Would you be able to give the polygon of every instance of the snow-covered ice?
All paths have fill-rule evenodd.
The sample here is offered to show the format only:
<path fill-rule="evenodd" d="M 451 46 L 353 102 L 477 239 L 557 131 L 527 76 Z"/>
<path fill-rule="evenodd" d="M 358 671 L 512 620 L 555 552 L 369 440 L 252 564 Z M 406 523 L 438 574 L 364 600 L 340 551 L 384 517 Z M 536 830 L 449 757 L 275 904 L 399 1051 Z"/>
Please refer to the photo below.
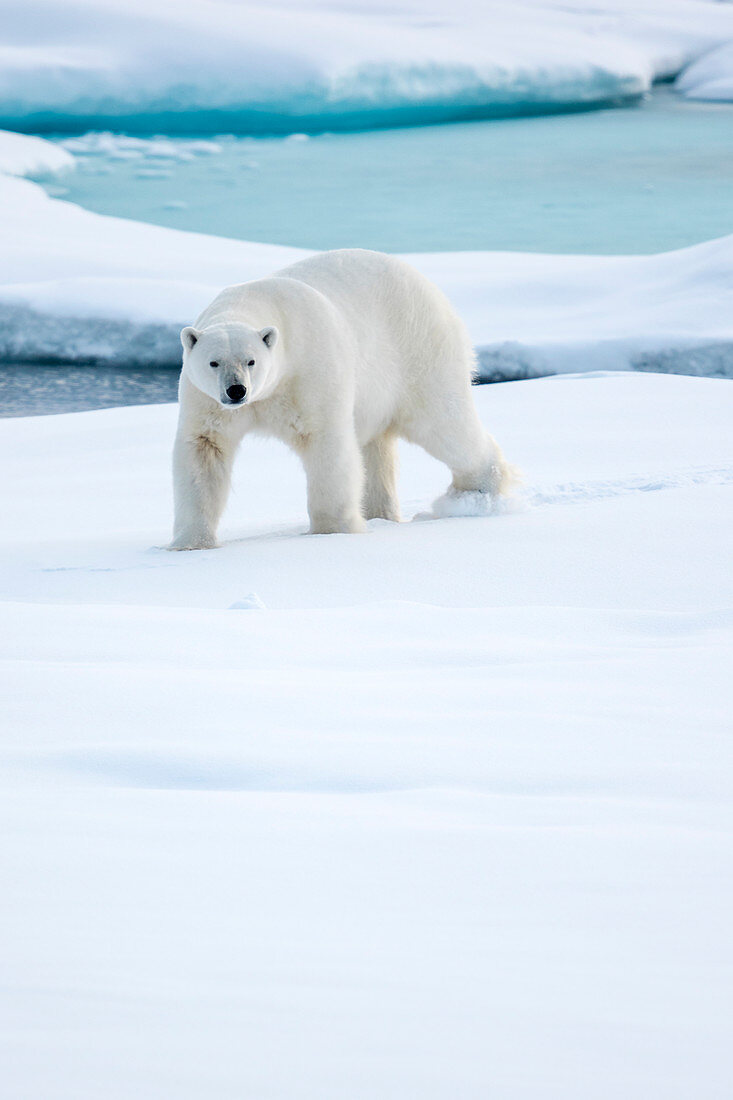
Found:
<path fill-rule="evenodd" d="M 675 89 L 689 98 L 713 101 L 733 101 L 733 40 L 707 53 L 684 69 L 675 82 Z"/>
<path fill-rule="evenodd" d="M 60 146 L 38 137 L 0 130 L 0 175 L 27 176 L 58 175 L 73 169 L 75 164 L 72 153 Z"/>
<path fill-rule="evenodd" d="M 91 127 L 157 132 L 249 132 L 356 128 L 592 106 L 640 96 L 655 78 L 673 76 L 700 55 L 733 37 L 733 10 L 727 5 L 699 0 L 609 0 L 590 5 L 584 0 L 402 0 L 401 4 L 284 0 L 275 5 L 145 0 L 7 0 L 3 7 L 4 42 L 0 54 L 0 122 L 7 126 L 41 130 L 78 129 L 81 118 Z"/>
<path fill-rule="evenodd" d="M 172 555 L 159 549 L 171 527 L 169 462 L 176 410 L 158 406 L 0 422 L 2 532 L 0 546 L 2 925 L 0 948 L 4 1096 L 70 1100 L 241 1097 L 395 1100 L 451 1097 L 724 1100 L 731 1088 L 731 730 L 733 388 L 721 380 L 615 373 L 534 380 L 476 390 L 480 413 L 526 478 L 520 508 L 492 518 L 370 524 L 368 535 L 307 537 L 303 476 L 293 455 L 269 440 L 245 442 L 219 551 Z M 405 516 L 425 511 L 446 485 L 447 472 L 419 451 L 405 448 L 400 486 Z"/>

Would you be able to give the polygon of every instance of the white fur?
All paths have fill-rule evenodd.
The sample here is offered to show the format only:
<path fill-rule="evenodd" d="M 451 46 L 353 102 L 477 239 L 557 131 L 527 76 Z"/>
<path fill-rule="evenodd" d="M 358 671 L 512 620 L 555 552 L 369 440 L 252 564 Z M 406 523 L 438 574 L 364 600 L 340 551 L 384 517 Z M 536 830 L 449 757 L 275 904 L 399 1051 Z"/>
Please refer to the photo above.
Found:
<path fill-rule="evenodd" d="M 398 437 L 418 444 L 449 466 L 453 475 L 451 500 L 467 493 L 474 505 L 477 493 L 489 501 L 506 490 L 510 475 L 498 445 L 479 422 L 470 391 L 474 357 L 467 331 L 443 294 L 417 271 L 393 257 L 369 251 L 347 250 L 322 253 L 261 280 L 226 288 L 181 336 L 184 351 L 178 432 L 174 452 L 175 527 L 171 549 L 215 547 L 217 526 L 227 499 L 231 469 L 237 447 L 248 431 L 277 436 L 300 454 L 308 479 L 308 508 L 312 533 L 362 532 L 367 518 L 399 519 L 396 481 Z M 242 403 L 232 407 L 226 390 L 239 399 L 241 388 L 247 389 Z"/>

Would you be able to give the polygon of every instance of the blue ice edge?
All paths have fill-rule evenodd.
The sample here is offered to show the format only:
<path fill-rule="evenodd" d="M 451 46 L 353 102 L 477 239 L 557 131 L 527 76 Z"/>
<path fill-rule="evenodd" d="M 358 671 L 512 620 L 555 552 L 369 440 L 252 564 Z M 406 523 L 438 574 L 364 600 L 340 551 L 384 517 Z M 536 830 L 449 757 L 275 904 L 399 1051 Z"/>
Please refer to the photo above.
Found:
<path fill-rule="evenodd" d="M 287 96 L 274 95 L 261 100 L 214 108 L 196 102 L 196 89 L 171 89 L 168 96 L 133 107 L 88 95 L 64 110 L 49 106 L 41 110 L 29 110 L 22 102 L 0 101 L 0 127 L 30 133 L 77 133 L 90 130 L 111 130 L 133 134 L 204 135 L 227 133 L 252 136 L 353 131 L 420 126 L 448 122 L 495 119 L 577 112 L 633 105 L 649 90 L 637 75 L 624 75 L 596 67 L 581 77 L 552 78 L 533 84 L 532 75 L 513 77 L 513 83 L 497 87 L 468 67 L 425 66 L 403 70 L 375 65 L 352 73 L 338 94 L 327 84 L 293 89 Z"/>
<path fill-rule="evenodd" d="M 624 95 L 618 94 L 591 101 L 569 101 L 468 104 L 422 104 L 409 107 L 387 107 L 344 111 L 340 113 L 293 114 L 252 108 L 224 110 L 194 109 L 183 111 L 157 111 L 119 114 L 115 113 L 74 114 L 47 111 L 24 115 L 0 115 L 0 129 L 37 134 L 76 134 L 89 131 L 112 131 L 135 135 L 160 135 L 190 137 L 229 134 L 240 136 L 281 136 L 295 133 L 352 132 L 433 125 L 442 123 L 490 120 L 585 112 L 593 110 L 633 106 L 643 98 L 643 91 Z"/>

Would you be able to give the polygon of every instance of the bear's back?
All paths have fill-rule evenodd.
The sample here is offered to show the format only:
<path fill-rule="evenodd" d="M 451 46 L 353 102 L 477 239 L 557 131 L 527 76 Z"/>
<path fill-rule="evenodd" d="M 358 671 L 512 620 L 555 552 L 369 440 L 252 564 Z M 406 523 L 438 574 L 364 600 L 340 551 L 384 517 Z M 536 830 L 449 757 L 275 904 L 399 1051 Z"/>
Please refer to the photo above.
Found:
<path fill-rule="evenodd" d="M 401 259 L 384 253 L 358 249 L 345 249 L 319 253 L 279 271 L 278 276 L 299 282 L 315 290 L 329 300 L 346 320 L 366 359 L 394 355 L 408 369 L 424 361 L 426 350 L 438 348 L 445 340 L 463 345 L 471 357 L 470 342 L 463 326 L 445 295 L 421 273 Z"/>
<path fill-rule="evenodd" d="M 296 280 L 314 288 L 342 308 L 357 305 L 362 311 L 367 307 L 398 302 L 404 307 L 405 299 L 414 302 L 435 289 L 421 274 L 403 261 L 383 253 L 361 249 L 343 249 L 318 253 L 278 271 L 277 276 Z"/>

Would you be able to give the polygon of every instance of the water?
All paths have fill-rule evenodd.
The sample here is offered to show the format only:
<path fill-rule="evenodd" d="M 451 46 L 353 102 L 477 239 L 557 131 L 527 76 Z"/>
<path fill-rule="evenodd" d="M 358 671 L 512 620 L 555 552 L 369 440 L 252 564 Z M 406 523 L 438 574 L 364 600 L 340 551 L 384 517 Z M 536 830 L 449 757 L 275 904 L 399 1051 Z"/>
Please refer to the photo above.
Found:
<path fill-rule="evenodd" d="M 72 367 L 42 364 L 3 364 L 0 374 L 0 417 L 10 417 L 62 413 L 131 405 L 172 402 L 177 399 L 179 370 L 167 368 L 151 368 L 143 370 L 100 367 Z"/>
<path fill-rule="evenodd" d="M 660 87 L 640 106 L 578 114 L 450 124 L 409 129 L 281 138 L 218 138 L 216 143 L 94 136 L 66 141 L 79 158 L 79 172 L 49 190 L 97 212 L 225 236 L 318 249 L 356 246 L 404 252 L 486 249 L 585 253 L 640 253 L 672 249 L 733 232 L 733 105 L 685 102 L 668 87 Z"/>

